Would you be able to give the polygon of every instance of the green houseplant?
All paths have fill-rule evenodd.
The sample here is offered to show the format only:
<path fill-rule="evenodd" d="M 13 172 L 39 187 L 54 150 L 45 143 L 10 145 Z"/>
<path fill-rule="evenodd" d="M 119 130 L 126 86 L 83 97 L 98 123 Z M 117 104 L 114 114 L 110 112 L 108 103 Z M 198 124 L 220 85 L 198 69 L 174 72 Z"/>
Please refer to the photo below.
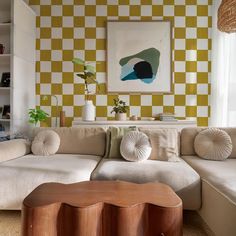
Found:
<path fill-rule="evenodd" d="M 47 113 L 44 111 L 38 108 L 34 109 L 29 109 L 29 113 L 28 111 L 29 117 L 29 123 L 35 124 L 33 125 L 36 126 L 38 122 L 45 121 L 47 117 L 49 117 L 48 113 Z"/>
<path fill-rule="evenodd" d="M 89 85 L 91 84 L 95 84 L 99 86 L 99 85 L 95 77 L 95 67 L 91 65 L 90 66 L 90 62 L 87 62 L 79 58 L 74 58 L 72 61 L 74 64 L 79 65 L 83 67 L 83 69 L 81 73 L 76 74 L 79 78 L 83 79 L 85 84 L 85 104 L 82 109 L 82 119 L 85 121 L 94 121 L 95 119 L 95 106 L 94 106 L 92 101 L 89 96 L 91 93 L 91 91 L 89 89 Z"/>
<path fill-rule="evenodd" d="M 126 104 L 127 103 L 123 101 L 118 98 L 117 99 L 113 99 L 114 103 L 113 109 L 112 109 L 111 113 L 115 112 L 115 119 L 118 120 L 125 120 L 127 119 L 127 115 L 128 107 Z"/>
<path fill-rule="evenodd" d="M 79 58 L 75 58 L 71 61 L 75 64 L 80 65 L 83 67 L 83 72 L 76 74 L 79 78 L 83 79 L 85 84 L 85 95 L 86 100 L 89 100 L 89 94 L 91 94 L 91 91 L 89 89 L 89 84 L 97 84 L 98 86 L 98 83 L 95 77 L 95 67 L 90 64 L 90 62 L 87 62 Z"/>

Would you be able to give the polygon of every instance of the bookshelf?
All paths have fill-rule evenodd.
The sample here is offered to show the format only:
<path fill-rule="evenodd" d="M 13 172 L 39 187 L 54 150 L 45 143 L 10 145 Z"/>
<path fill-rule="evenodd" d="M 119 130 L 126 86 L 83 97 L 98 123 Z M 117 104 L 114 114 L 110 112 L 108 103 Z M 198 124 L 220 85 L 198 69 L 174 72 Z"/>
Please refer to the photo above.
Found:
<path fill-rule="evenodd" d="M 36 30 L 36 16 L 32 9 L 22 0 L 1 0 L 0 3 L 0 111 L 0 131 L 13 132 L 22 132 L 28 128 L 28 109 L 35 107 L 35 52 Z M 10 73 L 10 83 L 8 87 L 4 84 L 1 83 L 2 81 L 3 73 Z M 5 106 L 10 106 L 10 119 L 5 119 L 3 112 Z M 4 49 L 1 53 L 1 44 Z"/>

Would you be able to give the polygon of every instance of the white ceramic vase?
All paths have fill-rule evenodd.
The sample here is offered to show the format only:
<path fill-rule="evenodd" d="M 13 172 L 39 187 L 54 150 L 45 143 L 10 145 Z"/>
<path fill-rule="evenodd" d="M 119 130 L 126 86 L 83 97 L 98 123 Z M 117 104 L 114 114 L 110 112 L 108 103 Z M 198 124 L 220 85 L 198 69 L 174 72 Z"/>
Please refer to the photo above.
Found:
<path fill-rule="evenodd" d="M 92 100 L 87 100 L 86 99 L 85 104 L 82 108 L 82 120 L 85 121 L 94 121 L 96 116 L 96 112 L 95 107 L 93 104 Z"/>
<path fill-rule="evenodd" d="M 116 113 L 115 115 L 115 119 L 119 121 L 126 121 L 127 119 L 127 113 Z"/>

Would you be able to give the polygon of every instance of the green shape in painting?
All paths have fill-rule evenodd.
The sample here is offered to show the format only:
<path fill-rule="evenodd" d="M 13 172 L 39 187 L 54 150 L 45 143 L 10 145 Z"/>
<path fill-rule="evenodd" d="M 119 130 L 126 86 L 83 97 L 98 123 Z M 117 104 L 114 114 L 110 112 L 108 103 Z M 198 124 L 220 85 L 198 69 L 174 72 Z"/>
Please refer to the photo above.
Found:
<path fill-rule="evenodd" d="M 152 83 L 154 79 L 156 79 L 157 72 L 158 70 L 160 57 L 160 53 L 157 49 L 153 48 L 149 48 L 138 53 L 121 59 L 119 63 L 121 66 L 121 74 L 120 78 L 122 81 L 131 80 L 135 80 L 140 79 L 142 82 L 147 83 Z"/>

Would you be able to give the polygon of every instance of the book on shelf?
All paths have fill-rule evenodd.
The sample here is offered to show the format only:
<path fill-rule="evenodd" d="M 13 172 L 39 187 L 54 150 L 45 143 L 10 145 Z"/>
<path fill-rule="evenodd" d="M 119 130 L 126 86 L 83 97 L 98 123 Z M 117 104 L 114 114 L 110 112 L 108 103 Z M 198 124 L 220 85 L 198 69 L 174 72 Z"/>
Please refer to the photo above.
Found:
<path fill-rule="evenodd" d="M 175 118 L 160 118 L 160 121 L 179 121 Z"/>
<path fill-rule="evenodd" d="M 170 113 L 160 113 L 159 115 L 159 119 L 162 121 L 177 121 L 177 119 L 176 119 L 174 114 Z"/>

